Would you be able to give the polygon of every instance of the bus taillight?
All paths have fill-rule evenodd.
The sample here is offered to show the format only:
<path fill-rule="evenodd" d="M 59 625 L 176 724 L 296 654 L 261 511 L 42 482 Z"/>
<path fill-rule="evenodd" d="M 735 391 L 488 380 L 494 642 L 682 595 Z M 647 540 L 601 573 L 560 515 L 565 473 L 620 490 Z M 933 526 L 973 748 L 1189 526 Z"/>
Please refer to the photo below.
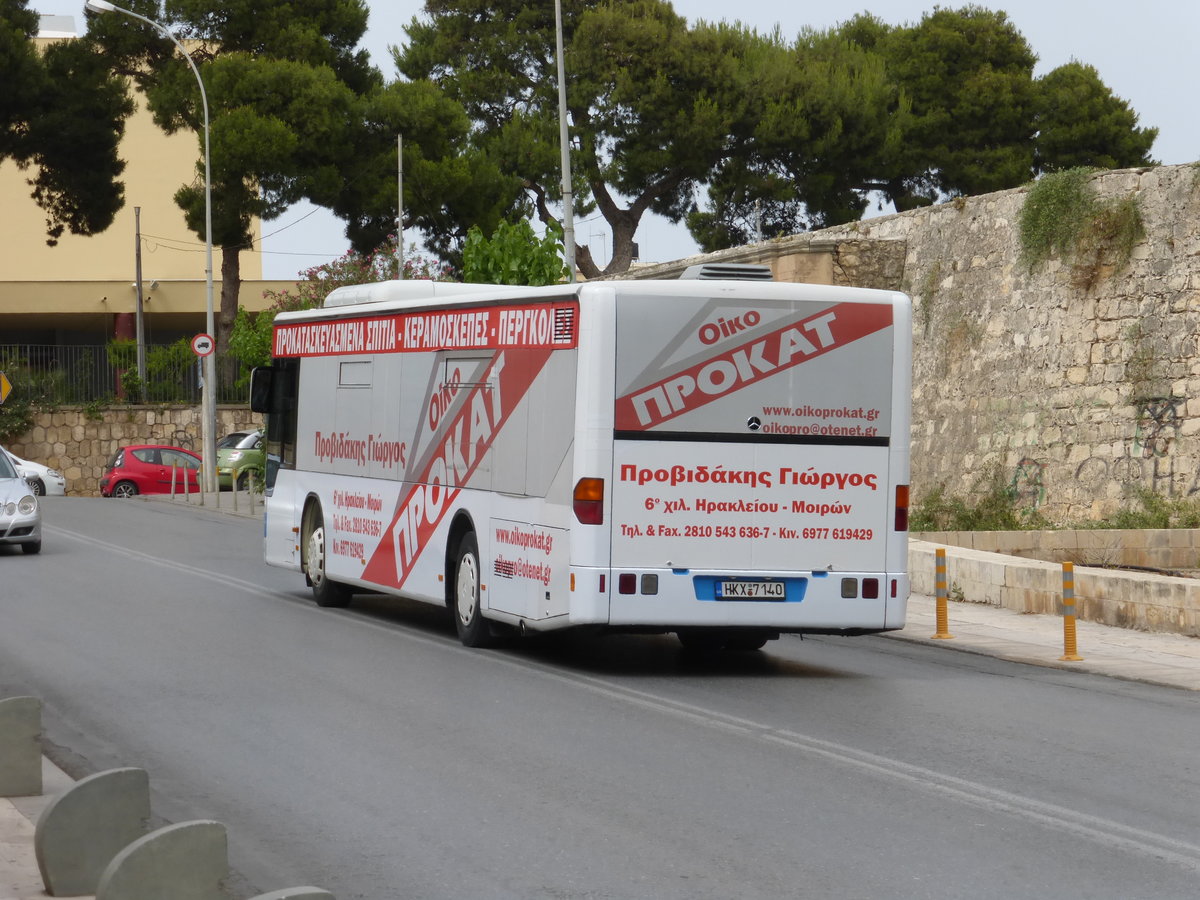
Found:
<path fill-rule="evenodd" d="M 896 485 L 896 492 L 894 527 L 896 531 L 908 531 L 909 496 L 909 485 Z"/>
<path fill-rule="evenodd" d="M 600 478 L 582 478 L 576 483 L 573 494 L 573 511 L 578 521 L 582 524 L 601 525 L 603 521 L 604 480 Z"/>

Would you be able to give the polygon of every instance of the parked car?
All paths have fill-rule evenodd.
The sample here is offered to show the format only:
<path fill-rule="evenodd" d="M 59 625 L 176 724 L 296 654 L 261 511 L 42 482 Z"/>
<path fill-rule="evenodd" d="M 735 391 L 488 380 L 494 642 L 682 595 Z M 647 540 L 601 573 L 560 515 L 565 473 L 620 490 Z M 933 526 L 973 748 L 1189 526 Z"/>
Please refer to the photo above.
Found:
<path fill-rule="evenodd" d="M 131 445 L 119 449 L 106 465 L 104 474 L 100 480 L 101 494 L 106 497 L 128 498 L 141 493 L 190 493 L 200 491 L 199 476 L 201 457 L 191 451 L 179 447 L 160 445 Z"/>
<path fill-rule="evenodd" d="M 42 541 L 42 526 L 40 505 L 29 484 L 17 470 L 6 453 L 0 453 L 0 544 L 18 544 L 26 554 L 40 553 Z"/>
<path fill-rule="evenodd" d="M 0 447 L 1 451 L 12 461 L 18 472 L 30 485 L 35 495 L 39 496 L 56 495 L 60 496 L 66 494 L 66 484 L 65 477 L 58 471 L 41 464 L 23 459 Z"/>
<path fill-rule="evenodd" d="M 264 439 L 261 431 L 241 431 L 228 434 L 217 442 L 217 480 L 219 488 L 228 488 L 235 484 L 239 490 L 247 489 L 251 476 L 261 486 L 263 479 L 265 460 Z"/>

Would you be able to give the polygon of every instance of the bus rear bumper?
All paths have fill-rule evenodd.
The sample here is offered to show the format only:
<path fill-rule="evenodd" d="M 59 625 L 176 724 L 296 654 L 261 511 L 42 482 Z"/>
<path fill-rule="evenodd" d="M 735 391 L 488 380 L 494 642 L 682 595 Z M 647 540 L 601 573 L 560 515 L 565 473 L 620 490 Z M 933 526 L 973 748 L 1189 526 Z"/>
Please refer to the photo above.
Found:
<path fill-rule="evenodd" d="M 910 581 L 906 572 L 772 572 L 738 573 L 715 571 L 656 569 L 604 572 L 576 567 L 577 583 L 599 584 L 598 574 L 606 574 L 607 615 L 605 620 L 599 596 L 588 602 L 584 597 L 572 597 L 572 624 L 601 623 L 615 628 L 647 626 L 672 630 L 676 627 L 762 627 L 787 632 L 858 634 L 900 629 L 904 626 Z"/>

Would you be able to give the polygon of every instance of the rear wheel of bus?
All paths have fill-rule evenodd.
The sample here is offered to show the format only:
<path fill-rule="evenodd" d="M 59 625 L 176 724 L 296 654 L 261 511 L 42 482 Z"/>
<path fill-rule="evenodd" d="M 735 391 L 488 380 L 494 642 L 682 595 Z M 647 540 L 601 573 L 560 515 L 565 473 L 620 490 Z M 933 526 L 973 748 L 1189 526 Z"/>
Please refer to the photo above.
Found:
<path fill-rule="evenodd" d="M 451 606 L 457 633 L 461 642 L 468 647 L 484 647 L 493 643 L 493 633 L 489 622 L 483 617 L 480 607 L 480 567 L 477 540 L 473 532 L 469 531 L 462 535 L 455 556 L 452 585 Z"/>
<path fill-rule="evenodd" d="M 755 629 L 698 628 L 681 629 L 676 632 L 677 637 L 685 651 L 700 654 L 716 653 L 723 650 L 737 652 L 753 652 L 761 649 L 769 641 L 778 637 L 778 632 Z"/>
<path fill-rule="evenodd" d="M 327 553 L 326 536 L 323 524 L 323 517 L 320 505 L 313 502 L 306 511 L 304 572 L 313 592 L 314 599 L 318 606 L 338 608 L 347 606 L 350 602 L 352 594 L 348 586 L 329 579 L 326 570 Z"/>

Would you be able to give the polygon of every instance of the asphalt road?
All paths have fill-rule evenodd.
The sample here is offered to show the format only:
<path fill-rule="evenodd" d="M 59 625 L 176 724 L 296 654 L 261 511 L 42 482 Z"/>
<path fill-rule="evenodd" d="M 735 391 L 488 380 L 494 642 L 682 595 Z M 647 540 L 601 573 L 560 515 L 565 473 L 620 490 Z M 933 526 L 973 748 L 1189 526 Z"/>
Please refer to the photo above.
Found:
<path fill-rule="evenodd" d="M 1200 891 L 1200 694 L 976 657 L 882 638 L 782 639 L 761 652 L 697 663 L 680 654 L 673 637 L 539 638 L 484 652 L 461 648 L 446 615 L 429 607 L 366 595 L 345 612 L 316 609 L 299 575 L 267 567 L 259 559 L 261 522 L 157 502 L 50 497 L 42 555 L 0 549 L 0 696 L 28 693 L 42 698 L 50 755 L 76 777 L 116 766 L 140 765 L 149 771 L 155 815 L 168 822 L 211 817 L 229 826 L 234 896 L 310 883 L 349 898 L 848 898 L 1191 897 Z"/>

